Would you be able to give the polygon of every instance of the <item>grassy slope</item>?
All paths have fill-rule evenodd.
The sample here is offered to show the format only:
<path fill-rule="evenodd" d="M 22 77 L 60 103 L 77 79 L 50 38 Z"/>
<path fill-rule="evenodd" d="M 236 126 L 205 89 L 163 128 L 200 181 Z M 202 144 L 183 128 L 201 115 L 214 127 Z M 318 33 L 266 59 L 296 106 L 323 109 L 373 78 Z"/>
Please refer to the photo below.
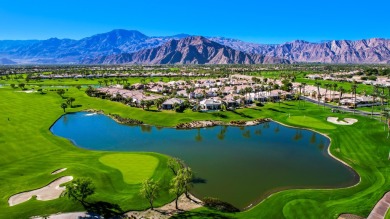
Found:
<path fill-rule="evenodd" d="M 7 89 L 0 89 L 0 151 L 2 155 L 0 161 L 0 218 L 23 218 L 44 213 L 52 213 L 69 211 L 82 210 L 81 206 L 63 198 L 53 201 L 46 202 L 31 200 L 25 203 L 12 207 L 8 207 L 8 198 L 15 193 L 38 188 L 61 176 L 70 175 L 77 177 L 88 177 L 92 178 L 97 188 L 97 194 L 91 197 L 91 201 L 104 201 L 120 205 L 123 210 L 136 209 L 144 209 L 148 207 L 147 202 L 139 197 L 139 185 L 130 185 L 123 182 L 122 174 L 103 164 L 99 161 L 99 157 L 111 153 L 87 151 L 80 149 L 72 145 L 68 140 L 53 136 L 49 130 L 50 125 L 63 113 L 59 106 L 62 101 L 58 95 L 52 94 L 41 95 L 37 93 L 29 94 L 15 92 Z M 157 166 L 153 178 L 161 180 L 163 185 L 163 192 L 157 202 L 161 205 L 173 199 L 166 193 L 169 180 L 172 176 L 166 165 L 166 157 L 158 154 L 148 153 L 148 155 L 155 157 L 160 161 Z M 54 170 L 67 167 L 66 171 L 54 176 L 49 174 Z M 137 155 L 143 153 L 133 153 Z"/>
<path fill-rule="evenodd" d="M 100 185 L 107 184 L 104 190 L 99 190 L 99 195 L 95 199 L 106 198 L 117 203 L 127 203 L 134 208 L 141 208 L 146 206 L 124 200 L 133 194 L 136 196 L 138 187 L 124 186 L 121 174 L 113 172 L 106 166 L 97 161 L 103 152 L 85 151 L 70 145 L 66 140 L 53 137 L 48 130 L 49 125 L 61 114 L 60 104 L 62 100 L 54 92 L 44 95 L 36 94 L 24 94 L 1 90 L 0 98 L 7 96 L 16 101 L 0 101 L 0 121 L 7 121 L 8 114 L 12 115 L 11 123 L 0 128 L 1 145 L 8 146 L 0 148 L 0 153 L 9 155 L 5 161 L 0 161 L 2 168 L 0 172 L 1 185 L 7 185 L 0 192 L 1 201 L 0 206 L 0 212 L 14 213 L 21 209 L 45 209 L 49 212 L 70 210 L 70 202 L 63 199 L 44 203 L 33 201 L 12 208 L 6 207 L 6 201 L 9 195 L 15 192 L 29 188 L 33 188 L 46 184 L 39 178 L 54 179 L 48 173 L 57 168 L 70 167 L 69 171 L 61 174 L 84 175 L 95 177 Z M 316 122 L 316 130 L 329 135 L 332 139 L 332 153 L 349 163 L 360 174 L 362 181 L 358 186 L 350 188 L 333 190 L 292 190 L 280 192 L 273 195 L 249 211 L 233 215 L 224 215 L 230 217 L 245 218 L 334 218 L 339 214 L 345 212 L 367 216 L 370 210 L 383 194 L 390 189 L 390 170 L 388 157 L 389 143 L 383 128 L 378 122 L 367 118 L 350 115 L 359 119 L 358 123 L 352 126 L 339 126 L 335 129 L 321 129 L 320 122 Z M 309 116 L 330 126 L 324 119 L 328 116 L 338 116 L 312 104 L 306 104 L 305 108 L 298 109 L 295 103 L 291 102 L 283 104 L 269 104 L 261 108 L 240 110 L 236 113 L 231 112 L 215 113 L 199 113 L 147 112 L 140 109 L 130 108 L 122 104 L 86 97 L 81 90 L 71 89 L 67 95 L 77 98 L 75 104 L 82 104 L 82 108 L 70 109 L 74 111 L 86 108 L 102 109 L 107 113 L 117 113 L 127 117 L 140 119 L 149 124 L 164 126 L 172 126 L 178 123 L 193 120 L 217 119 L 224 120 L 252 119 L 263 117 L 271 117 L 286 124 L 298 126 L 288 121 L 288 114 L 296 116 Z M 221 214 L 203 209 L 188 213 L 188 216 L 198 218 L 224 216 Z M 22 175 L 22 170 L 33 167 L 32 172 Z M 18 184 L 10 186 L 7 182 Z M 38 116 L 40 112 L 45 112 L 42 116 Z M 32 180 L 24 184 L 23 180 Z M 51 165 L 41 165 L 46 162 Z M 55 160 L 50 156 L 55 155 Z M 162 167 L 157 172 L 163 171 Z M 60 161 L 61 165 L 55 164 Z M 305 127 L 305 123 L 300 126 Z"/>
<path fill-rule="evenodd" d="M 143 181 L 152 177 L 159 162 L 159 160 L 155 157 L 147 155 L 131 154 L 110 154 L 108 155 L 102 156 L 99 160 L 104 164 L 120 171 L 123 176 L 124 181 L 129 184 L 135 184 L 142 183 Z"/>

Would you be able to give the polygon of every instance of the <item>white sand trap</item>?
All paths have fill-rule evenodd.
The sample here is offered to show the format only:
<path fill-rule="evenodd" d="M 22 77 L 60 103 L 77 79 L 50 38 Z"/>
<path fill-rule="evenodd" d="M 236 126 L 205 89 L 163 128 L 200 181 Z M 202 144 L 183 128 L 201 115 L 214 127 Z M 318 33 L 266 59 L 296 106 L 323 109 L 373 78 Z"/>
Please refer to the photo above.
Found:
<path fill-rule="evenodd" d="M 338 117 L 329 117 L 328 116 L 327 121 L 338 125 L 351 125 L 357 122 L 359 121 L 356 119 L 350 118 L 346 118 L 342 121 L 343 120 L 338 121 Z"/>
<path fill-rule="evenodd" d="M 66 168 L 63 168 L 56 170 L 51 173 L 51 175 L 55 175 L 64 171 L 68 169 Z"/>
<path fill-rule="evenodd" d="M 27 90 L 25 91 L 15 91 L 18 92 L 31 93 L 37 92 L 33 90 Z"/>
<path fill-rule="evenodd" d="M 65 189 L 65 187 L 60 187 L 60 185 L 68 182 L 74 179 L 73 178 L 72 176 L 65 176 L 60 178 L 59 178 L 46 186 L 39 189 L 26 192 L 24 192 L 11 196 L 8 201 L 9 205 L 12 206 L 22 203 L 29 200 L 35 195 L 37 200 L 46 201 L 55 199 L 59 198 L 61 194 Z"/>
<path fill-rule="evenodd" d="M 68 219 L 89 218 L 93 218 L 93 216 L 88 214 L 89 213 L 83 212 L 74 212 L 70 213 L 62 213 L 51 215 L 48 217 L 45 218 L 52 219 Z M 43 217 L 35 216 L 37 217 L 32 217 L 30 218 L 39 219 L 43 219 Z"/>

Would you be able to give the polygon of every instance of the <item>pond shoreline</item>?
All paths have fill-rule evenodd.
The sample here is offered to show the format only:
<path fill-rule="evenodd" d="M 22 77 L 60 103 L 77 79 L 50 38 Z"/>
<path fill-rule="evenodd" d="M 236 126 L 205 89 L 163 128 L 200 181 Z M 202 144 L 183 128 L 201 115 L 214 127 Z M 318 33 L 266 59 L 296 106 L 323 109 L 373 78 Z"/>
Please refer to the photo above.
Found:
<path fill-rule="evenodd" d="M 272 119 L 268 118 L 259 118 L 261 119 L 249 120 L 251 121 L 237 120 L 228 122 L 224 122 L 219 120 L 206 120 L 194 121 L 187 123 L 181 123 L 177 124 L 174 128 L 179 129 L 191 129 L 202 128 L 218 126 L 235 126 L 239 127 L 248 126 L 253 126 L 272 121 Z M 101 114 L 107 115 L 115 121 L 121 124 L 130 125 L 147 125 L 142 121 L 130 118 L 124 118 L 117 114 L 110 114 L 112 113 L 107 114 L 102 110 L 86 109 L 88 110 L 82 110 L 85 112 Z"/>
<path fill-rule="evenodd" d="M 326 153 L 332 158 L 338 161 L 350 171 L 351 171 L 354 179 L 346 183 L 346 185 L 328 186 L 298 187 L 281 187 L 284 189 L 281 191 L 290 190 L 300 189 L 309 190 L 327 190 L 343 188 L 347 188 L 356 186 L 360 183 L 361 179 L 359 175 L 354 169 L 345 162 L 333 155 L 330 151 L 331 141 L 330 137 L 325 134 L 312 129 L 293 126 L 287 125 L 277 121 L 271 119 L 268 118 L 264 119 L 257 119 L 253 121 L 235 121 L 227 122 L 207 120 L 208 121 L 195 121 L 188 123 L 184 123 L 185 125 L 183 128 L 178 125 L 173 127 L 166 127 L 169 128 L 179 130 L 188 130 L 199 129 L 203 127 L 226 126 L 244 127 L 245 126 L 254 126 L 262 123 L 275 122 L 283 126 L 292 128 L 306 130 L 314 132 L 319 134 L 325 137 L 330 140 Z M 262 196 L 253 200 L 250 205 L 239 208 L 244 211 L 248 210 L 256 206 L 273 195 L 280 192 L 280 189 L 275 189 L 270 193 L 266 193 Z M 91 116 L 97 114 L 104 115 L 112 119 L 116 122 L 120 124 L 127 124 L 120 121 L 125 121 L 126 118 L 118 119 L 112 116 L 113 114 L 106 114 L 101 110 L 84 110 L 84 112 L 93 113 L 86 116 Z M 132 126 L 149 126 L 151 125 L 145 124 L 129 124 Z M 74 141 L 73 144 L 77 145 Z"/>

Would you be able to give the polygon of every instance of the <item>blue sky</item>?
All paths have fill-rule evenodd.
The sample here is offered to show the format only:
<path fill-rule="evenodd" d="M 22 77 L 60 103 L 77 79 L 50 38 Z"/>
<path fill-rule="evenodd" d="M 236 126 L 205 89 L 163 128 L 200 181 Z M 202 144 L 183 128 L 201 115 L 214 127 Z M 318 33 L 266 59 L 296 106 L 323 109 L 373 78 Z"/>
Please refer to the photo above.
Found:
<path fill-rule="evenodd" d="M 67 0 L 2 0 L 0 8 L 0 40 L 9 39 L 47 39 L 51 37 L 79 39 L 99 33 L 107 32 L 113 29 L 119 29 L 138 30 L 149 36 L 164 35 L 172 35 L 182 33 L 207 36 L 221 36 L 240 39 L 245 41 L 261 43 L 280 43 L 300 39 L 315 42 L 332 39 L 348 39 L 352 40 L 375 37 L 390 38 L 390 19 L 389 15 L 390 1 L 386 0 L 357 1 L 345 0 L 278 1 L 274 0 L 264 2 L 260 0 L 241 0 L 237 1 L 225 0 L 180 0 L 111 0 L 107 1 Z"/>

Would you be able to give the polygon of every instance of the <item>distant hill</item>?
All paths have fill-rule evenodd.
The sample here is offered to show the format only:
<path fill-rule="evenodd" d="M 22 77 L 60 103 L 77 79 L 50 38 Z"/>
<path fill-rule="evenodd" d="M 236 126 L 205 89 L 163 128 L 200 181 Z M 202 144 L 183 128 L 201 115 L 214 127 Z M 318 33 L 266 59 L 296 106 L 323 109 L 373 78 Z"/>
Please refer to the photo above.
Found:
<path fill-rule="evenodd" d="M 135 30 L 126 30 L 118 29 L 105 33 L 98 34 L 78 40 L 53 38 L 46 40 L 0 40 L 0 58 L 12 59 L 22 63 L 43 63 L 47 64 L 54 63 L 59 64 L 78 63 L 96 60 L 109 57 L 113 57 L 112 63 L 116 56 L 128 59 L 130 54 L 136 53 L 142 51 L 145 55 L 149 52 L 157 52 L 156 48 L 171 42 L 171 47 L 178 40 L 191 37 L 189 34 L 180 34 L 171 36 L 149 37 Z M 208 40 L 212 41 L 236 51 L 234 54 L 245 54 L 251 57 L 243 59 L 230 57 L 233 54 L 226 54 L 220 55 L 209 52 L 210 57 L 205 57 L 192 60 L 189 56 L 196 53 L 188 53 L 188 57 L 186 51 L 180 51 L 180 54 L 187 57 L 177 63 L 190 63 L 195 62 L 204 63 L 228 63 L 238 61 L 245 63 L 257 62 L 255 54 L 259 55 L 268 62 L 278 62 L 278 60 L 287 60 L 291 63 L 302 62 L 339 63 L 390 63 L 390 40 L 378 38 L 352 41 L 348 40 L 330 40 L 314 43 L 298 40 L 281 44 L 262 44 L 250 43 L 235 39 L 220 37 L 207 37 Z M 155 58 L 136 58 L 132 58 L 145 64 L 145 60 L 157 62 Z M 225 53 L 229 53 L 232 50 L 224 49 Z M 204 41 L 204 46 L 211 43 Z M 166 62 L 166 59 L 162 59 L 161 62 Z M 177 54 L 174 60 L 178 59 Z"/>
<path fill-rule="evenodd" d="M 270 57 L 266 57 L 262 55 L 245 53 L 217 43 L 200 36 L 190 37 L 178 40 L 172 40 L 162 45 L 155 48 L 147 49 L 132 53 L 104 56 L 93 59 L 87 59 L 82 62 L 85 64 L 121 64 L 125 63 L 130 64 L 251 64 L 274 63 L 284 63 L 288 65 L 289 61 L 277 58 Z"/>
<path fill-rule="evenodd" d="M 4 58 L 0 58 L 0 65 L 13 65 L 17 64 L 17 63 L 9 59 Z"/>

